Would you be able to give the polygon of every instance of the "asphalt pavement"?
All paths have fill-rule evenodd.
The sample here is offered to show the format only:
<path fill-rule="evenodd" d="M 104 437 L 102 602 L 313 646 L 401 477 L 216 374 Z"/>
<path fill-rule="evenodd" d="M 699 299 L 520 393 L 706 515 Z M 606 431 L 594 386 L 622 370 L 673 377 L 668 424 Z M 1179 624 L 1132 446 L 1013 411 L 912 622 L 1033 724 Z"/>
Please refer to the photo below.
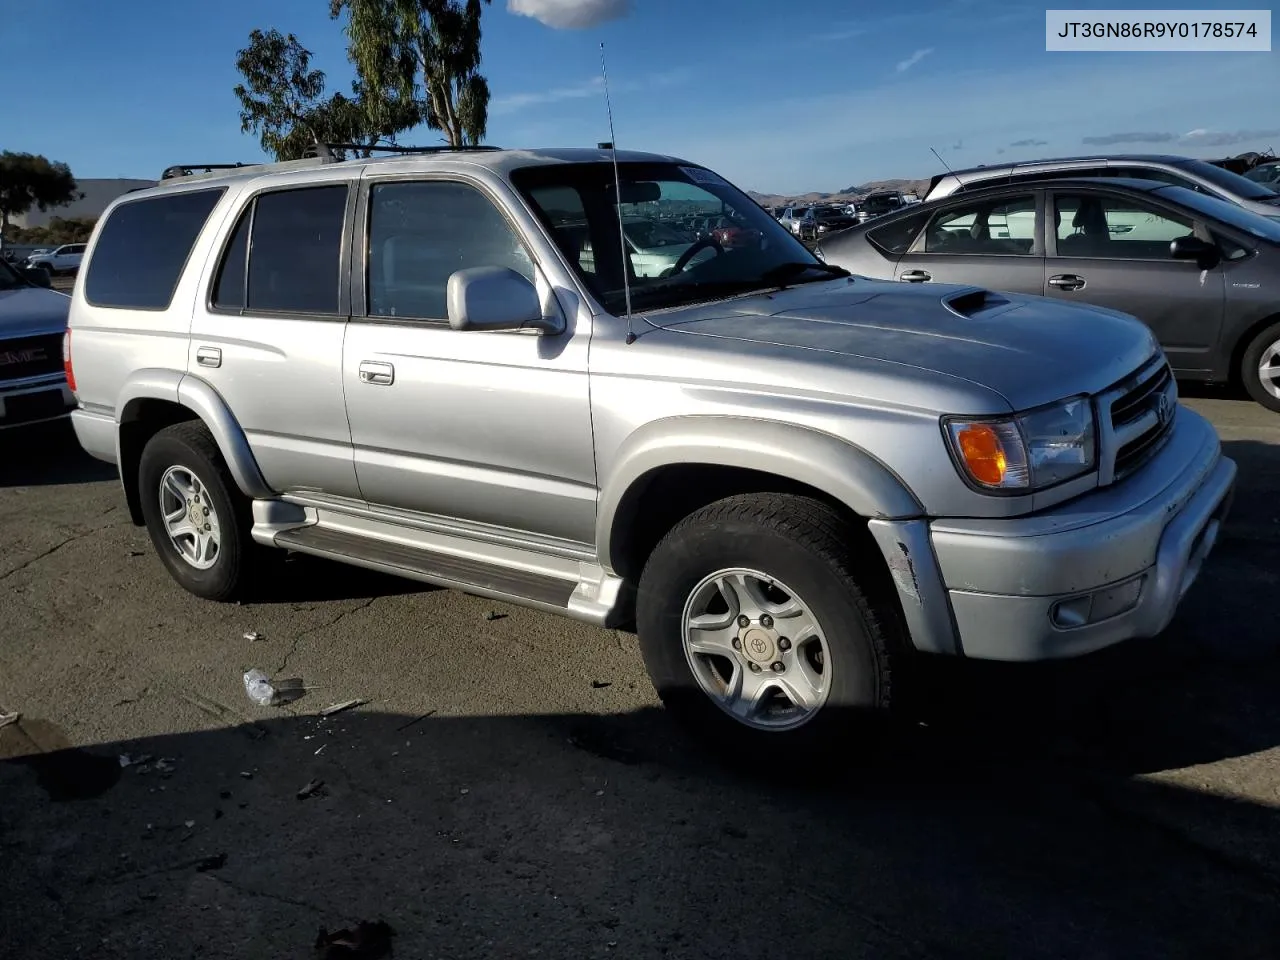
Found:
<path fill-rule="evenodd" d="M 0 954 L 7 958 L 311 957 L 320 932 L 385 921 L 396 957 L 858 958 L 915 957 L 1276 957 L 1280 944 L 1280 650 L 1274 612 L 1280 556 L 1280 418 L 1242 399 L 1204 393 L 1185 402 L 1211 416 L 1241 471 L 1241 488 L 1223 539 L 1166 634 L 1074 662 L 1023 667 L 941 664 L 927 676 L 929 696 L 917 722 L 865 755 L 832 753 L 819 771 L 767 753 L 750 769 L 733 768 L 677 731 L 654 701 L 632 636 L 307 558 L 291 558 L 263 602 L 220 606 L 188 596 L 165 575 L 144 531 L 130 525 L 113 469 L 84 457 L 67 428 L 0 435 L 0 713 L 20 711 L 0 740 Z M 257 707 L 246 697 L 241 675 L 250 667 L 302 682 L 306 695 L 283 707 Z M 326 718 L 319 711 L 354 698 L 368 702 Z"/>

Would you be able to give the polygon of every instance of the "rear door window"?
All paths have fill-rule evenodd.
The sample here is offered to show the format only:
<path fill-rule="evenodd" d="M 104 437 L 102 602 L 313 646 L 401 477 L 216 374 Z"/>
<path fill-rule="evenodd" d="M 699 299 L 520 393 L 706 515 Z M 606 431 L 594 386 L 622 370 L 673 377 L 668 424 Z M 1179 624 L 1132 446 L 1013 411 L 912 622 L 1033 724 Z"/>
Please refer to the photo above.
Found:
<path fill-rule="evenodd" d="M 94 306 L 123 309 L 164 310 L 169 307 L 192 247 L 225 189 L 224 188 L 185 191 L 123 202 L 110 213 L 97 239 L 94 253 L 88 264 L 85 280 L 85 298 Z"/>
<path fill-rule="evenodd" d="M 901 256 L 907 252 L 929 218 L 929 213 L 925 212 L 903 217 L 875 228 L 868 231 L 867 237 L 870 242 L 887 254 Z"/>
<path fill-rule="evenodd" d="M 341 250 L 348 194 L 347 184 L 275 191 L 256 197 L 248 262 L 245 308 L 247 312 L 335 315 L 339 312 Z"/>

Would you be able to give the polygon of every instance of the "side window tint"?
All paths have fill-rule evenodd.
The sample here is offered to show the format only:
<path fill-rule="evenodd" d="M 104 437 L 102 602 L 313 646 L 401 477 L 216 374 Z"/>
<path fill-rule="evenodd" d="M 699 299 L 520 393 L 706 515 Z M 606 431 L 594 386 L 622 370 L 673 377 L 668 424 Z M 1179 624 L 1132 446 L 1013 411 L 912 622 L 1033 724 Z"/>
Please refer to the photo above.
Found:
<path fill-rule="evenodd" d="M 1194 230 L 1192 220 L 1163 212 L 1138 201 L 1088 195 L 1062 194 L 1054 198 L 1055 223 L 1058 256 L 1067 257 L 1134 259 L 1170 259 L 1170 245 L 1173 239 L 1193 234 Z"/>
<path fill-rule="evenodd" d="M 481 191 L 460 182 L 425 181 L 374 184 L 369 202 L 368 311 L 370 316 L 427 319 L 447 319 L 446 293 L 449 277 L 460 269 L 483 266 L 506 266 L 533 281 L 533 263 L 519 238 L 493 203 Z"/>
<path fill-rule="evenodd" d="M 569 187 L 551 186 L 531 189 L 530 194 L 539 208 L 544 212 L 551 234 L 559 249 L 570 265 L 590 274 L 596 273 L 585 207 L 578 191 Z"/>
<path fill-rule="evenodd" d="M 897 256 L 906 254 L 930 215 L 926 212 L 908 216 L 870 230 L 867 234 L 868 240 L 885 253 Z"/>
<path fill-rule="evenodd" d="M 242 309 L 245 304 L 245 289 L 249 232 L 253 206 L 251 202 L 242 213 L 230 241 L 227 245 L 218 271 L 213 299 L 213 306 L 225 309 Z"/>
<path fill-rule="evenodd" d="M 246 310 L 333 315 L 338 314 L 341 246 L 348 188 L 344 184 L 277 191 L 257 196 L 252 232 L 251 254 L 249 259 Z"/>
<path fill-rule="evenodd" d="M 89 260 L 85 281 L 85 296 L 95 306 L 131 309 L 158 310 L 168 309 L 194 243 L 224 191 L 219 188 L 180 192 L 124 202 L 113 210 L 100 232 L 93 255 Z"/>
<path fill-rule="evenodd" d="M 1034 244 L 1036 204 L 1034 193 L 1014 198 L 989 199 L 956 206 L 936 214 L 925 235 L 924 252 L 930 253 L 973 255 L 1030 255 Z"/>

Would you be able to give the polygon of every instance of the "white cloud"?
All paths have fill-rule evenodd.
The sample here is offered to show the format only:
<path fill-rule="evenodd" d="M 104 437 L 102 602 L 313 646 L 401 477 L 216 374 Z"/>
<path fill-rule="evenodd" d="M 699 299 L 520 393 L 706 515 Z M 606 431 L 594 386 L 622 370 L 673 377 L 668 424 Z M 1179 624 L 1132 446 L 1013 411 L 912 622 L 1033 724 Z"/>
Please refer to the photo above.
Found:
<path fill-rule="evenodd" d="M 897 63 L 896 68 L 896 72 L 901 73 L 905 72 L 917 64 L 927 56 L 933 52 L 934 48 L 921 48 L 912 53 L 909 57 Z"/>
<path fill-rule="evenodd" d="M 631 0 L 508 0 L 507 8 L 512 13 L 533 18 L 554 29 L 587 29 L 625 16 L 630 12 Z"/>
<path fill-rule="evenodd" d="M 525 91 L 493 98 L 489 105 L 490 113 L 496 115 L 508 114 L 531 107 L 596 96 L 604 97 L 603 77 L 595 77 L 579 83 L 538 91 Z M 650 75 L 636 80 L 618 80 L 611 78 L 610 95 L 668 87 L 686 82 L 690 75 L 688 70 L 679 69 Z"/>

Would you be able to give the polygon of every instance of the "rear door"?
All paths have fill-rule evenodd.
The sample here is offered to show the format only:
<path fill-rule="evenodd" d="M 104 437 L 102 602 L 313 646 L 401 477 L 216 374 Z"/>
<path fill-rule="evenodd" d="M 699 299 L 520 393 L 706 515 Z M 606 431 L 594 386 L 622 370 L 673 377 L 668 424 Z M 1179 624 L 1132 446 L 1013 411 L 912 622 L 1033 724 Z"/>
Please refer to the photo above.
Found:
<path fill-rule="evenodd" d="M 1044 273 L 1039 209 L 1041 193 L 1031 188 L 977 198 L 959 199 L 944 206 L 933 213 L 927 225 L 896 265 L 894 278 L 902 281 L 917 283 L 941 282 L 978 285 L 989 289 L 1039 295 L 1043 292 Z"/>
<path fill-rule="evenodd" d="M 280 492 L 360 499 L 341 378 L 342 347 L 349 313 L 349 291 L 343 266 L 354 202 L 354 187 L 346 173 L 257 192 L 222 226 L 216 256 L 207 267 L 191 328 L 188 372 L 209 382 L 224 399 L 243 429 L 268 486 Z"/>
<path fill-rule="evenodd" d="M 1176 238 L 1193 234 L 1213 243 L 1213 236 L 1190 215 L 1129 191 L 1078 189 L 1052 191 L 1046 201 L 1051 205 L 1053 229 L 1047 232 L 1048 256 L 1045 262 L 1046 295 L 1059 299 L 1100 305 L 1135 315 L 1154 331 L 1177 373 L 1188 376 L 1207 376 L 1213 367 L 1211 353 L 1220 336 L 1225 306 L 1226 283 L 1222 265 L 1203 272 L 1195 262 L 1171 259 L 1170 244 Z"/>

